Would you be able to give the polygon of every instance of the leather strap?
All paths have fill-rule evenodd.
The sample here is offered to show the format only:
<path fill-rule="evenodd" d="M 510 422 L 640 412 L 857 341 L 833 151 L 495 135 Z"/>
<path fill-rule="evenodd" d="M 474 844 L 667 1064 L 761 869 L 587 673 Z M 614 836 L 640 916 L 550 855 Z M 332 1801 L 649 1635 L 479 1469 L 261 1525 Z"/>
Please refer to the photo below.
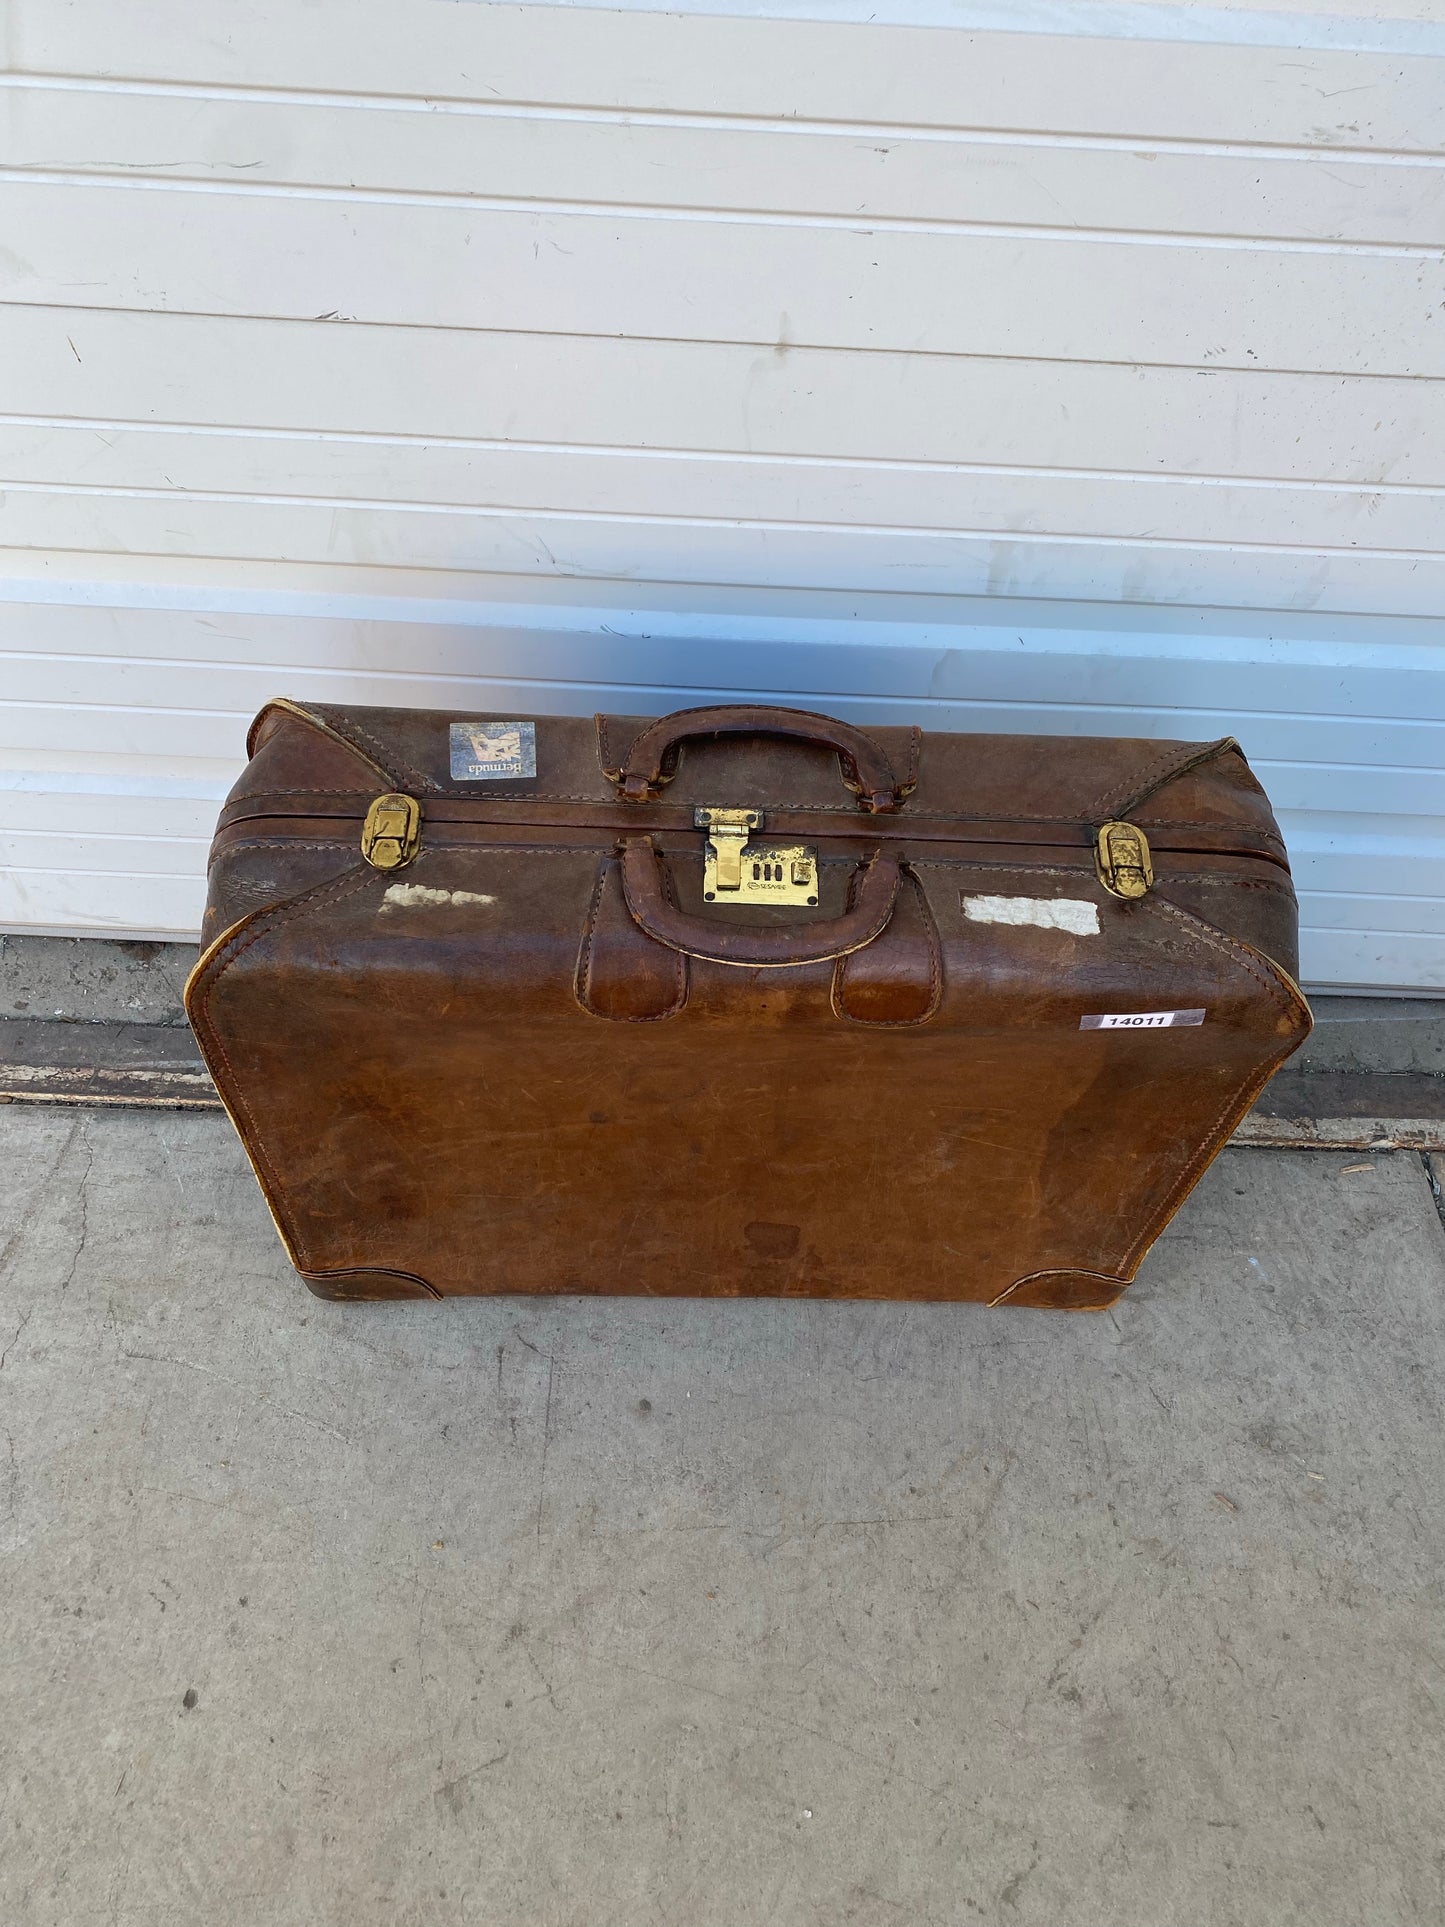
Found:
<path fill-rule="evenodd" d="M 646 802 L 655 798 L 676 773 L 677 751 L 686 739 L 732 735 L 764 735 L 796 739 L 832 748 L 840 759 L 843 785 L 856 795 L 869 813 L 887 813 L 898 809 L 911 786 L 900 785 L 883 750 L 875 741 L 846 723 L 812 712 L 760 705 L 729 705 L 678 711 L 657 721 L 635 738 L 621 766 L 603 770 L 627 802 Z"/>
<path fill-rule="evenodd" d="M 943 993 L 943 952 L 927 898 L 916 875 L 905 872 L 891 921 L 875 941 L 837 961 L 831 1001 L 838 1016 L 855 1023 L 897 1027 L 924 1023 L 937 1012 Z"/>
<path fill-rule="evenodd" d="M 603 861 L 579 955 L 575 984 L 578 1002 L 595 1016 L 622 1022 L 656 1022 L 672 1016 L 685 1006 L 688 988 L 688 961 L 685 955 L 651 939 L 628 913 L 617 856 L 609 854 Z"/>
<path fill-rule="evenodd" d="M 669 899 L 659 858 L 649 837 L 627 838 L 621 846 L 622 878 L 628 909 L 641 930 L 662 944 L 692 956 L 723 964 L 757 967 L 789 967 L 831 959 L 862 948 L 881 933 L 892 915 L 901 879 L 898 860 L 879 851 L 859 870 L 850 908 L 842 917 L 788 927 L 758 928 L 694 917 L 678 909 Z"/>

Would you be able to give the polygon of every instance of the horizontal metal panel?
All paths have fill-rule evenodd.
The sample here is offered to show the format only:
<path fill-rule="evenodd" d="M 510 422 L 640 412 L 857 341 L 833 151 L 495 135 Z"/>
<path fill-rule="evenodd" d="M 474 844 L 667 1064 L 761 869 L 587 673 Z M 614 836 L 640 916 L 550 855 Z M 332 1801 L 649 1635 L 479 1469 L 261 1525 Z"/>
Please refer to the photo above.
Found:
<path fill-rule="evenodd" d="M 1301 957 L 1309 959 L 1304 981 L 1322 988 L 1364 986 L 1419 991 L 1445 990 L 1445 944 L 1434 931 L 1412 934 L 1301 926 Z"/>
<path fill-rule="evenodd" d="M 142 877 L 203 878 L 209 839 L 165 837 L 159 834 L 129 835 L 93 824 L 80 832 L 17 830 L 7 837 L 8 857 L 6 868 L 30 875 L 42 875 L 48 871 L 72 871 Z"/>
<path fill-rule="evenodd" d="M 962 128 L 876 136 L 847 127 L 704 124 L 569 111 L 565 125 L 538 106 L 416 113 L 311 100 L 237 100 L 218 113 L 189 96 L 159 92 L 96 93 L 36 82 L 0 92 L 0 168 L 234 184 L 330 189 L 390 196 L 757 212 L 777 216 L 781 181 L 789 214 L 867 222 L 1204 235 L 1422 247 L 1445 240 L 1445 168 L 1356 153 L 1335 156 L 1328 166 L 1289 150 L 1266 155 L 1182 149 L 1170 140 L 1107 145 Z"/>
<path fill-rule="evenodd" d="M 7 52 L 15 71 L 140 82 L 415 98 L 429 110 L 439 103 L 550 102 L 646 111 L 932 127 L 1027 128 L 1184 140 L 1439 152 L 1445 149 L 1445 102 L 1432 59 L 1389 53 L 1196 44 L 1184 52 L 1167 42 L 1111 34 L 1107 15 L 1093 37 L 923 28 L 544 6 L 433 5 L 399 8 L 389 0 L 329 0 L 325 8 L 262 0 L 223 13 L 195 0 L 148 0 L 119 9 L 111 0 L 11 0 Z"/>
<path fill-rule="evenodd" d="M 1254 369 L 1186 369 L 872 352 L 865 357 L 793 347 L 782 353 L 726 343 L 468 332 L 0 304 L 0 414 L 89 421 L 98 437 L 126 423 L 399 438 L 426 446 L 471 440 L 572 449 L 601 446 L 1059 470 L 1380 485 L 1445 485 L 1445 384 L 1377 376 L 1365 381 Z"/>
<path fill-rule="evenodd" d="M 80 548 L 151 555 L 251 559 L 596 577 L 611 574 L 664 582 L 970 595 L 1039 596 L 1313 610 L 1434 614 L 1445 604 L 1445 558 L 1429 552 L 1313 549 L 1071 534 L 1067 531 L 892 530 L 877 524 L 743 523 L 737 517 L 673 518 L 483 507 L 441 511 L 205 499 L 193 494 L 87 494 L 81 485 L 70 491 L 13 486 L 0 503 L 0 545 L 16 549 Z"/>
<path fill-rule="evenodd" d="M 182 876 L 115 872 L 94 868 L 24 868 L 8 865 L 0 869 L 0 930 L 196 940 L 205 904 L 205 881 L 200 874 Z"/>
<path fill-rule="evenodd" d="M 1445 327 L 1421 328 L 1420 315 L 1445 307 L 1445 265 L 1440 258 L 1285 248 L 1270 242 L 1152 242 L 764 224 L 755 217 L 479 209 L 304 196 L 298 190 L 250 195 L 224 186 L 11 179 L 0 183 L 0 223 L 8 233 L 0 289 L 5 301 L 231 314 L 575 334 L 731 340 L 789 350 L 794 344 L 831 347 L 1445 377 Z"/>
<path fill-rule="evenodd" d="M 1048 714 L 1048 729 L 1090 732 L 1177 734 L 1187 716 L 1198 735 L 1271 731 L 1268 754 L 1293 762 L 1437 769 L 1445 714 L 1445 623 L 1276 614 L 1265 628 L 1257 613 L 913 597 L 823 598 L 820 612 L 798 615 L 814 598 L 711 592 L 696 606 L 654 584 L 569 584 L 579 600 L 559 604 L 554 582 L 479 577 L 474 600 L 393 601 L 390 621 L 383 596 L 339 598 L 322 583 L 286 598 L 278 586 L 289 574 L 271 568 L 248 587 L 235 583 L 223 599 L 187 585 L 0 582 L 0 644 L 9 654 L 9 695 L 71 700 L 95 674 L 140 677 L 156 708 L 196 709 L 195 689 L 227 689 L 239 709 L 273 685 L 381 702 L 390 686 L 406 701 L 437 706 L 499 679 L 521 678 L 561 690 L 572 683 L 671 686 L 685 665 L 688 684 L 789 693 L 826 688 L 836 677 L 840 699 L 944 705 L 977 727 L 991 710 L 1008 729 L 1007 712 Z"/>
<path fill-rule="evenodd" d="M 105 844 L 107 857 L 113 861 L 120 844 L 132 850 L 138 841 L 163 845 L 179 842 L 189 847 L 184 873 L 195 874 L 197 849 L 202 859 L 214 830 L 219 806 L 235 770 L 231 763 L 215 797 L 182 799 L 94 788 L 79 793 L 58 787 L 53 777 L 46 788 L 17 789 L 0 780 L 7 835 L 25 840 L 23 860 L 19 841 L 9 854 L 33 868 L 38 859 L 33 853 L 46 838 L 55 839 L 56 859 L 64 867 L 76 867 L 78 847 Z"/>
<path fill-rule="evenodd" d="M 965 470 L 681 452 L 409 445 L 328 439 L 7 424 L 0 419 L 0 485 L 79 486 L 88 494 L 214 497 L 298 507 L 395 507 L 397 512 L 530 510 L 791 526 L 799 523 L 929 532 L 1052 533 L 1260 548 L 1272 539 L 1291 549 L 1434 554 L 1445 549 L 1445 490 L 1275 484 L 1262 488 L 1183 477 L 1076 475 L 971 466 Z"/>
<path fill-rule="evenodd" d="M 1014 624 L 971 622 L 964 603 L 953 627 L 867 621 L 829 625 L 758 621 L 751 636 L 737 617 L 677 620 L 593 606 L 574 630 L 554 610 L 504 606 L 453 624 L 363 621 L 323 616 L 136 610 L 0 601 L 9 697 L 84 703 L 87 686 L 101 705 L 135 692 L 157 713 L 246 712 L 275 687 L 332 700 L 392 700 L 441 706 L 520 678 L 548 693 L 544 708 L 567 707 L 572 687 L 701 688 L 772 693 L 784 699 L 838 682 L 838 701 L 871 703 L 880 716 L 903 704 L 966 720 L 967 726 L 1027 729 L 1038 714 L 1050 732 L 1148 734 L 1250 732 L 1274 760 L 1298 765 L 1347 764 L 1430 773 L 1439 765 L 1442 699 L 1438 649 L 1261 639 L 1252 653 L 1239 637 L 1182 636 L 1157 626 L 1157 611 L 1114 610 L 1115 621 L 1140 624 L 1133 649 L 1101 648 L 1090 627 L 1048 627 L 1039 606 L 1012 609 Z M 1294 711 L 1279 698 L 1302 698 Z"/>

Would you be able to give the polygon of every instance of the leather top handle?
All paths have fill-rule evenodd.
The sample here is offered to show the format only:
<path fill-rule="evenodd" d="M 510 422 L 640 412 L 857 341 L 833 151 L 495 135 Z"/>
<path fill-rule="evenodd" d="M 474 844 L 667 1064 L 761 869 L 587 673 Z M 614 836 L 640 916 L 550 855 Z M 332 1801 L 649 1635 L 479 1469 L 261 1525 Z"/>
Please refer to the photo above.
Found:
<path fill-rule="evenodd" d="M 671 949 L 718 963 L 757 967 L 787 967 L 833 959 L 863 948 L 880 934 L 892 918 L 900 884 L 900 865 L 894 857 L 878 852 L 858 870 L 850 908 L 841 917 L 789 927 L 762 928 L 698 918 L 681 911 L 670 901 L 658 855 L 649 837 L 626 838 L 621 845 L 621 871 L 626 902 L 633 919 L 645 933 Z"/>
<path fill-rule="evenodd" d="M 896 811 L 913 785 L 900 785 L 882 748 L 861 731 L 836 719 L 811 712 L 764 705 L 729 705 L 697 708 L 673 713 L 655 722 L 634 740 L 622 766 L 604 772 L 619 788 L 622 799 L 637 802 L 653 800 L 676 773 L 676 750 L 686 739 L 732 735 L 766 735 L 786 737 L 826 746 L 839 755 L 843 783 L 871 814 Z"/>

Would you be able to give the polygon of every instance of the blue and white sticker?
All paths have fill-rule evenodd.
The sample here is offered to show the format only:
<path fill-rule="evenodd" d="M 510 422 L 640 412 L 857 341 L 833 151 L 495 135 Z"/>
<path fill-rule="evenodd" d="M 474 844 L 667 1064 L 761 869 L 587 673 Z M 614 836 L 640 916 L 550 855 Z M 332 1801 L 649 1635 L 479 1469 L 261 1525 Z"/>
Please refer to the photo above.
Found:
<path fill-rule="evenodd" d="M 518 721 L 453 721 L 450 726 L 450 773 L 453 781 L 476 781 L 532 778 L 536 776 L 535 723 Z"/>

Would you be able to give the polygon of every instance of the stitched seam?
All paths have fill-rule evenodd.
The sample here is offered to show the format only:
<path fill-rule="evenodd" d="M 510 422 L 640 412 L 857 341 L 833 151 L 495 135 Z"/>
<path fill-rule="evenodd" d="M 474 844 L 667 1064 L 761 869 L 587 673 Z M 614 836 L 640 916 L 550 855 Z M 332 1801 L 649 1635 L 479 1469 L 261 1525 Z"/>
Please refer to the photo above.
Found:
<path fill-rule="evenodd" d="M 393 782 L 387 763 L 369 754 L 350 735 L 327 720 L 324 714 L 284 698 L 274 699 L 275 704 L 286 716 L 297 718 L 325 737 L 332 738 L 350 750 L 390 787 Z M 257 717 L 247 738 L 248 758 L 254 754 L 250 748 L 252 734 L 261 718 Z"/>
<path fill-rule="evenodd" d="M 238 808 L 261 797 L 318 796 L 342 796 L 355 797 L 359 802 L 370 797 L 371 792 L 359 790 L 354 787 L 314 788 L 288 788 L 282 788 L 256 791 L 227 804 L 226 808 Z"/>
<path fill-rule="evenodd" d="M 404 759 L 396 756 L 389 746 L 382 744 L 376 736 L 362 726 L 353 722 L 350 727 L 363 744 L 370 744 L 382 759 L 382 765 L 389 772 L 394 769 L 404 777 L 410 778 L 425 791 L 435 792 L 437 786 L 433 780 L 425 775 Z"/>
<path fill-rule="evenodd" d="M 1214 1159 L 1232 1131 L 1233 1121 L 1247 1108 L 1257 1090 L 1262 1089 L 1283 1054 L 1271 1061 L 1262 1075 L 1252 1072 L 1234 1092 L 1209 1127 L 1200 1148 L 1186 1166 L 1141 1234 L 1126 1249 L 1120 1264 L 1131 1280 L 1142 1259 L 1174 1214 L 1179 1204 L 1197 1179 Z"/>
<path fill-rule="evenodd" d="M 1144 767 L 1127 787 L 1117 783 L 1089 808 L 1089 817 L 1099 816 L 1107 819 L 1113 810 L 1123 808 L 1136 797 L 1149 790 L 1156 772 L 1165 772 L 1188 758 L 1192 751 L 1172 748 Z"/>
<path fill-rule="evenodd" d="M 569 803 L 589 804 L 599 808 L 617 806 L 618 799 L 614 791 L 603 793 L 571 794 L 514 790 L 488 779 L 476 779 L 476 785 L 486 782 L 493 785 L 484 792 L 478 786 L 465 790 L 449 787 L 441 788 L 436 792 L 440 799 L 492 803 L 510 802 Z"/>
<path fill-rule="evenodd" d="M 688 984 L 688 960 L 685 953 L 678 951 L 673 953 L 675 960 L 677 989 L 674 1002 L 670 1010 L 659 1015 L 670 1016 L 682 1007 L 686 997 Z M 667 899 L 674 911 L 679 910 L 672 876 L 666 864 L 662 864 L 662 886 Z"/>
<path fill-rule="evenodd" d="M 1211 744 L 1191 746 L 1181 753 L 1177 748 L 1167 752 L 1145 768 L 1128 787 L 1117 785 L 1092 807 L 1106 820 L 1115 812 L 1126 814 L 1176 777 L 1202 765 L 1235 745 L 1233 739 L 1226 737 Z"/>
<path fill-rule="evenodd" d="M 577 794 L 529 791 L 515 792 L 500 786 L 485 796 L 432 784 L 429 792 L 443 799 L 488 802 L 582 803 L 605 807 L 615 806 L 617 799 L 613 792 Z M 948 821 L 960 824 L 1005 823 L 1026 827 L 1033 824 L 1067 824 L 1085 830 L 1088 826 L 1087 818 L 1061 815 L 1026 816 L 952 811 L 909 810 L 905 821 L 914 822 Z M 877 818 L 847 805 L 768 799 L 749 806 L 767 810 L 856 817 L 861 828 L 874 835 L 881 828 Z M 1233 826 L 1213 820 L 1151 818 L 1141 826 L 1149 830 L 1181 828 L 1218 830 L 1221 834 L 1248 834 L 1282 844 L 1278 833 L 1255 826 Z M 370 794 L 355 790 L 287 790 L 257 792 L 266 796 L 352 795 L 361 800 Z M 244 796 L 225 808 L 237 808 L 252 801 Z M 670 804 L 664 806 L 685 809 L 687 805 Z"/>
<path fill-rule="evenodd" d="M 1256 835 L 1273 841 L 1282 842 L 1282 838 L 1276 830 L 1245 824 L 1234 825 L 1220 822 L 1216 820 L 1180 819 L 1154 817 L 1145 819 L 1143 826 L 1151 830 L 1163 828 L 1188 828 L 1213 829 L 1230 834 Z"/>
<path fill-rule="evenodd" d="M 394 1266 L 366 1266 L 362 1265 L 329 1272 L 312 1270 L 306 1280 L 328 1281 L 366 1275 L 401 1278 L 420 1286 L 430 1298 L 441 1302 L 445 1295 L 420 1275 Z M 367 1302 L 363 1300 L 347 1300 L 339 1297 L 335 1302 Z"/>
<path fill-rule="evenodd" d="M 617 859 L 605 856 L 599 865 L 597 880 L 590 900 L 574 982 L 574 992 L 579 1003 L 593 1015 L 603 1015 L 594 1009 L 590 1001 L 590 967 L 593 939 L 609 864 Z"/>
<path fill-rule="evenodd" d="M 833 991 L 830 1001 L 835 1013 L 846 1021 L 874 1028 L 896 1028 L 913 1027 L 927 1023 L 936 1014 L 942 998 L 941 941 L 928 899 L 918 879 L 905 875 L 905 879 L 918 894 L 928 934 L 927 941 L 929 960 L 929 1000 L 923 1012 L 917 1017 L 893 1020 L 860 1018 L 848 1010 L 845 1000 L 847 967 L 852 957 L 861 954 L 861 950 L 853 951 L 838 959 L 835 967 Z"/>
<path fill-rule="evenodd" d="M 323 852 L 350 851 L 355 848 L 350 841 L 335 840 L 326 842 L 301 841 L 289 839 L 240 839 L 229 841 L 220 849 L 212 848 L 207 861 L 208 879 L 216 864 L 237 851 L 266 848 Z"/>
<path fill-rule="evenodd" d="M 1268 1060 L 1264 1071 L 1252 1070 L 1231 1095 L 1210 1126 L 1200 1146 L 1141 1233 L 1127 1248 L 1120 1265 L 1131 1277 L 1142 1258 L 1172 1216 L 1183 1196 L 1222 1148 L 1236 1120 L 1289 1052 L 1281 1049 Z M 1277 981 L 1260 970 L 1251 952 L 1198 918 L 1162 900 L 1157 907 L 1215 949 L 1232 954 L 1269 993 L 1280 1011 L 1294 1014 L 1294 1001 L 1285 995 Z"/>
<path fill-rule="evenodd" d="M 365 753 L 363 746 L 367 745 L 378 754 L 381 766 L 390 776 L 393 771 L 413 780 L 424 792 L 436 793 L 439 785 L 396 754 L 362 725 L 348 718 L 347 727 L 335 720 L 335 711 L 323 718 L 333 730 Z"/>
<path fill-rule="evenodd" d="M 603 1021 L 632 1023 L 661 1022 L 674 1016 L 684 1007 L 687 992 L 686 957 L 668 946 L 657 946 L 669 950 L 673 960 L 675 988 L 673 1001 L 666 1009 L 644 1016 L 618 1017 L 597 1007 L 591 997 L 590 970 L 597 920 L 606 884 L 609 864 L 618 865 L 616 856 L 607 856 L 599 867 L 599 875 L 590 904 L 574 985 L 577 1001 L 591 1015 Z M 663 887 L 675 909 L 676 905 L 670 880 L 664 869 Z"/>
<path fill-rule="evenodd" d="M 1094 861 L 1081 852 L 1081 861 L 1074 865 L 1054 865 L 1008 861 L 1003 859 L 908 858 L 909 867 L 918 870 L 931 869 L 957 871 L 1003 871 L 1030 876 L 1056 876 L 1075 880 L 1095 877 Z"/>
<path fill-rule="evenodd" d="M 1074 866 L 1050 865 L 982 859 L 919 858 L 910 856 L 908 866 L 914 870 L 973 871 L 998 871 L 1028 877 L 1055 876 L 1079 881 L 1092 879 L 1095 873 L 1092 864 L 1082 862 Z M 1295 893 L 1290 883 L 1265 880 L 1237 879 L 1216 871 L 1171 872 L 1156 877 L 1155 892 L 1163 894 L 1171 884 L 1189 880 L 1205 880 L 1231 890 L 1264 890 L 1294 901 Z"/>
<path fill-rule="evenodd" d="M 1127 1278 L 1120 1279 L 1109 1274 L 1094 1272 L 1090 1269 L 1081 1267 L 1049 1267 L 1017 1279 L 995 1298 L 986 1302 L 989 1309 L 1003 1303 L 1024 1286 L 1050 1276 L 1080 1276 L 1118 1285 L 1121 1291 L 1127 1288 L 1131 1280 Z M 1109 1300 L 1100 1306 L 1048 1307 L 1052 1309 L 1073 1309 L 1086 1310 L 1106 1308 L 1114 1300 Z"/>
<path fill-rule="evenodd" d="M 255 1161 L 265 1174 L 269 1203 L 279 1223 L 282 1212 L 283 1190 L 270 1155 L 211 1013 L 212 993 L 221 975 L 256 941 L 315 908 L 330 891 L 336 902 L 366 886 L 371 874 L 365 871 L 349 892 L 337 888 L 346 878 L 335 879 L 292 900 L 271 917 L 260 917 L 212 959 L 196 1001 L 197 1011 L 210 1041 L 225 1070 L 235 1106 L 249 1129 Z M 306 1249 L 291 1223 L 287 1223 L 288 1241 L 298 1259 L 306 1259 Z M 302 1262 L 297 1269 L 315 1269 L 309 1262 Z"/>
<path fill-rule="evenodd" d="M 1157 878 L 1155 888 L 1162 891 L 1169 885 L 1192 881 L 1213 883 L 1230 890 L 1256 890 L 1270 892 L 1293 900 L 1296 894 L 1289 883 L 1277 883 L 1266 880 L 1234 879 L 1216 872 L 1171 872 L 1167 878 Z"/>
<path fill-rule="evenodd" d="M 1293 1001 L 1284 994 L 1277 980 L 1260 968 L 1254 953 L 1247 947 L 1198 917 L 1162 898 L 1157 898 L 1157 908 L 1194 933 L 1202 941 L 1233 956 L 1268 992 L 1281 1012 L 1294 1013 Z M 1143 904 L 1148 905 L 1151 899 L 1145 898 Z"/>
<path fill-rule="evenodd" d="M 1131 1281 L 1143 1258 L 1200 1174 L 1215 1159 L 1231 1132 L 1234 1123 L 1288 1053 L 1282 1050 L 1271 1058 L 1263 1072 L 1251 1071 L 1214 1118 L 1193 1157 L 1189 1160 L 1142 1231 L 1126 1248 L 1119 1262 L 1124 1287 Z M 1168 902 L 1151 897 L 1144 900 L 1145 904 L 1157 902 L 1157 907 L 1216 948 L 1233 954 L 1270 993 L 1281 1010 L 1293 1012 L 1293 1005 L 1276 981 L 1259 970 L 1250 952 L 1243 946 Z M 1019 1280 L 990 1305 L 1001 1303 L 1028 1279 Z"/>
<path fill-rule="evenodd" d="M 340 838 L 316 841 L 287 838 L 260 838 L 231 838 L 215 856 L 222 856 L 239 849 L 263 848 L 282 848 L 290 850 L 323 850 L 354 849 L 353 840 Z"/>

